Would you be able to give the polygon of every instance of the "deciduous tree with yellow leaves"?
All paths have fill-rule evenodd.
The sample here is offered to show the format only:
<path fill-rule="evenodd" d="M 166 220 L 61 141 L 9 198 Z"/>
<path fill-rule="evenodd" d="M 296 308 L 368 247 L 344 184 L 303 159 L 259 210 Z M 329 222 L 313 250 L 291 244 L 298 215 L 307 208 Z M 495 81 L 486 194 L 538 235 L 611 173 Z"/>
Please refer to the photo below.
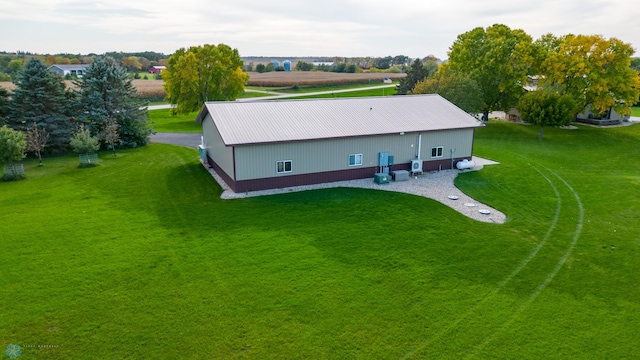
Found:
<path fill-rule="evenodd" d="M 169 58 L 166 69 L 163 73 L 164 87 L 169 102 L 177 106 L 171 109 L 173 114 L 184 114 L 198 110 L 207 101 L 215 101 L 234 100 L 244 92 L 245 85 L 250 76 L 243 71 L 243 62 L 240 58 L 238 51 L 224 44 L 214 45 L 204 44 L 206 45 L 179 49 Z"/>
<path fill-rule="evenodd" d="M 612 106 L 617 113 L 628 114 L 631 108 L 638 100 L 640 88 L 639 72 L 631 68 L 631 57 L 634 53 L 632 45 L 615 38 L 606 39 L 599 35 L 568 35 L 557 37 L 551 34 L 546 34 L 534 43 L 537 49 L 537 68 L 538 74 L 543 76 L 539 79 L 539 84 L 553 87 L 561 94 L 570 95 L 578 104 L 577 111 L 581 112 L 589 109 L 595 114 L 603 113 Z"/>

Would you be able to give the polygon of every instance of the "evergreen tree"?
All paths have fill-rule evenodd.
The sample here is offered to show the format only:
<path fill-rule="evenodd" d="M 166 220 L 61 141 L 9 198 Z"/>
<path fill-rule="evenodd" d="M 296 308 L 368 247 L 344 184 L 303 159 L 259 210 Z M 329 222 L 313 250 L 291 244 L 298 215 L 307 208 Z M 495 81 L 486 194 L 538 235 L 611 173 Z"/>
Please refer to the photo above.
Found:
<path fill-rule="evenodd" d="M 97 58 L 86 70 L 85 74 L 76 84 L 79 88 L 80 108 L 81 120 L 92 127 L 95 133 L 104 132 L 106 125 L 115 120 L 119 126 L 119 136 L 122 146 L 129 147 L 143 146 L 147 144 L 152 130 L 147 120 L 146 102 L 138 96 L 131 80 L 124 69 L 120 67 L 114 59 L 109 57 Z"/>
<path fill-rule="evenodd" d="M 6 118 L 9 113 L 9 95 L 8 91 L 4 88 L 0 87 L 0 126 L 5 125 L 6 121 Z"/>
<path fill-rule="evenodd" d="M 54 152 L 66 151 L 74 126 L 71 116 L 73 100 L 73 94 L 65 89 L 65 84 L 59 76 L 47 69 L 46 65 L 36 58 L 32 58 L 19 74 L 15 82 L 16 87 L 12 95 L 12 100 L 9 104 L 9 113 L 6 121 L 8 125 L 14 129 L 25 132 L 28 126 L 35 123 L 49 134 L 48 148 Z"/>
<path fill-rule="evenodd" d="M 397 95 L 405 95 L 410 93 L 413 89 L 417 83 L 425 79 L 430 75 L 429 68 L 424 66 L 420 59 L 416 59 L 411 65 L 410 69 L 407 72 L 407 76 L 401 79 L 397 87 Z"/>

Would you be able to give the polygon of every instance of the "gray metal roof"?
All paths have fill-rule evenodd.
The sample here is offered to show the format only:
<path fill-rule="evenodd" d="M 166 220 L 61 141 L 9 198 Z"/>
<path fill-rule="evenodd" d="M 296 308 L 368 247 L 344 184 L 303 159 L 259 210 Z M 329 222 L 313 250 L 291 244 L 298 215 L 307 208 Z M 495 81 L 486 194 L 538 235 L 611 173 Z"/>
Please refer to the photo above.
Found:
<path fill-rule="evenodd" d="M 54 64 L 49 67 L 49 69 L 53 67 L 56 67 L 62 70 L 73 70 L 84 69 L 90 66 L 92 64 Z"/>
<path fill-rule="evenodd" d="M 209 113 L 225 144 L 229 146 L 253 144 L 378 135 L 386 134 L 434 131 L 441 130 L 483 127 L 481 122 L 437 94 L 424 95 L 353 98 L 268 101 L 242 102 L 206 102 L 195 120 L 200 123 Z"/>

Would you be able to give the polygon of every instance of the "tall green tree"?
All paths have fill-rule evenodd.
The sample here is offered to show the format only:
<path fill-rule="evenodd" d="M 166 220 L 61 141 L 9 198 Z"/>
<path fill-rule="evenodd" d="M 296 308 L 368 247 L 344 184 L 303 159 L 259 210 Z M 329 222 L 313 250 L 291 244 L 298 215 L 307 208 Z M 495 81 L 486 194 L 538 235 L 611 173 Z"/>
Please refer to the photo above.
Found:
<path fill-rule="evenodd" d="M 407 76 L 401 79 L 397 87 L 397 95 L 405 95 L 410 93 L 418 82 L 424 80 L 429 76 L 433 74 L 428 67 L 424 66 L 423 62 L 419 59 L 415 59 L 411 65 L 407 72 Z"/>
<path fill-rule="evenodd" d="M 62 78 L 47 69 L 46 65 L 36 58 L 32 58 L 18 75 L 9 108 L 9 114 L 7 120 L 9 126 L 19 131 L 26 132 L 28 126 L 35 122 L 37 126 L 43 128 L 49 135 L 49 149 L 54 152 L 61 152 L 66 150 L 76 124 L 72 120 L 74 97 L 71 92 L 67 91 Z"/>
<path fill-rule="evenodd" d="M 301 71 L 310 71 L 312 70 L 314 66 L 313 63 L 309 63 L 301 60 L 299 61 L 298 61 L 295 67 L 296 70 Z"/>
<path fill-rule="evenodd" d="M 9 62 L 7 67 L 12 79 L 15 79 L 16 77 L 23 68 L 23 60 L 21 59 L 14 59 Z"/>
<path fill-rule="evenodd" d="M 163 78 L 165 82 L 164 87 L 169 102 L 177 106 L 171 109 L 173 114 L 184 114 L 199 110 L 206 101 L 215 101 L 234 100 L 244 92 L 245 85 L 250 76 L 243 72 L 243 62 L 240 58 L 238 51 L 224 44 L 215 45 L 205 44 L 206 45 L 179 49 L 168 59 L 167 68 L 163 74 Z"/>
<path fill-rule="evenodd" d="M 528 73 L 534 62 L 532 41 L 531 37 L 522 30 L 518 29 L 513 30 L 503 24 L 496 24 L 486 29 L 479 27 L 458 36 L 456 40 L 450 48 L 448 65 L 453 70 L 460 73 L 469 75 L 478 85 L 482 92 L 485 105 L 483 112 L 486 119 L 488 112 L 496 110 L 508 110 L 516 105 L 519 98 L 523 95 Z"/>
<path fill-rule="evenodd" d="M 576 103 L 570 95 L 562 95 L 552 90 L 542 88 L 538 90 L 529 92 L 520 99 L 517 106 L 521 119 L 526 122 L 539 126 L 539 139 L 543 140 L 543 130 L 544 126 L 560 126 L 569 124 L 572 120 L 575 113 Z"/>
<path fill-rule="evenodd" d="M 572 96 L 578 105 L 576 114 L 585 110 L 589 107 L 593 113 L 597 114 L 607 111 L 611 106 L 620 114 L 628 114 L 631 108 L 638 100 L 640 93 L 640 80 L 638 76 L 638 71 L 631 67 L 631 57 L 635 51 L 630 44 L 625 43 L 615 38 L 606 39 L 599 35 L 566 35 L 558 38 L 548 33 L 535 42 L 538 62 L 536 67 L 540 75 L 544 75 L 538 80 L 542 84 L 555 87 L 560 93 Z"/>
<path fill-rule="evenodd" d="M 481 90 L 475 81 L 468 75 L 449 70 L 444 66 L 432 77 L 418 82 L 412 91 L 413 94 L 438 94 L 454 104 L 466 112 L 476 114 L 482 111 L 485 107 Z"/>
<path fill-rule="evenodd" d="M 103 57 L 97 59 L 87 68 L 83 77 L 77 81 L 81 121 L 91 126 L 95 133 L 103 132 L 107 124 L 114 120 L 119 126 L 119 137 L 121 146 L 134 147 L 146 145 L 152 130 L 148 121 L 147 102 L 139 97 L 132 83 L 125 70 L 119 66 L 112 57 Z"/>

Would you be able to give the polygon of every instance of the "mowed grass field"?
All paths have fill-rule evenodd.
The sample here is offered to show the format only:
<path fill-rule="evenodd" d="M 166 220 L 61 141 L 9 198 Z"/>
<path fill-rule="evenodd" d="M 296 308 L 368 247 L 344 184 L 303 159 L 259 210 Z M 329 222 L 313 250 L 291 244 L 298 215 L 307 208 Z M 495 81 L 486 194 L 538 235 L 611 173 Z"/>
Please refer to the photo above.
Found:
<path fill-rule="evenodd" d="M 181 132 L 202 133 L 202 124 L 194 122 L 198 112 L 194 112 L 186 114 L 174 115 L 170 114 L 170 109 L 149 110 L 149 120 L 155 132 Z"/>
<path fill-rule="evenodd" d="M 274 87 L 283 87 L 296 85 L 301 86 L 319 86 L 360 83 L 367 84 L 380 84 L 385 77 L 394 80 L 398 80 L 407 76 L 403 73 L 344 73 L 324 72 L 314 71 L 310 72 L 300 71 L 293 71 L 289 72 L 279 71 L 277 72 L 267 72 L 263 73 L 249 72 L 250 78 L 247 85 L 251 86 Z"/>
<path fill-rule="evenodd" d="M 640 236 L 637 223 L 640 212 L 639 125 L 605 129 L 580 126 L 578 130 L 545 129 L 545 140 L 537 141 L 537 127 L 497 122 L 476 131 L 475 153 L 502 163 L 459 175 L 456 183 L 464 192 L 506 213 L 509 221 L 501 225 L 476 222 L 435 201 L 411 195 L 364 189 L 328 189 L 236 200 L 220 200 L 220 188 L 198 161 L 195 149 L 158 144 L 119 152 L 117 159 L 104 152 L 99 167 L 79 169 L 76 155 L 46 159 L 42 168 L 33 159 L 26 161 L 27 180 L 0 184 L 0 310 L 0 345 L 21 344 L 24 359 L 145 358 L 274 358 L 388 359 L 457 358 L 500 359 L 635 358 L 640 350 L 637 333 L 640 322 Z"/>

